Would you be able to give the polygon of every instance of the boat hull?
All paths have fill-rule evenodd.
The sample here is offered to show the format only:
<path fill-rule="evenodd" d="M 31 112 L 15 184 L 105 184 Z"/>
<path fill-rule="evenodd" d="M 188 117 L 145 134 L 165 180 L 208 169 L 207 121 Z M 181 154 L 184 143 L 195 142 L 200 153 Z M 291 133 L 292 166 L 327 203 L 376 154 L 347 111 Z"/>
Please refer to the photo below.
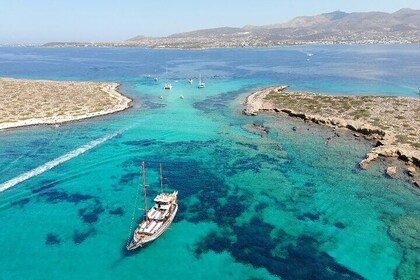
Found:
<path fill-rule="evenodd" d="M 176 203 L 175 202 L 174 207 L 175 207 L 170 216 L 162 225 L 153 235 L 143 237 L 143 238 L 138 241 L 137 241 L 133 238 L 129 245 L 127 246 L 127 250 L 134 250 L 140 247 L 143 247 L 155 240 L 163 234 L 169 227 L 173 221 L 177 213 L 178 209 L 178 204 Z"/>

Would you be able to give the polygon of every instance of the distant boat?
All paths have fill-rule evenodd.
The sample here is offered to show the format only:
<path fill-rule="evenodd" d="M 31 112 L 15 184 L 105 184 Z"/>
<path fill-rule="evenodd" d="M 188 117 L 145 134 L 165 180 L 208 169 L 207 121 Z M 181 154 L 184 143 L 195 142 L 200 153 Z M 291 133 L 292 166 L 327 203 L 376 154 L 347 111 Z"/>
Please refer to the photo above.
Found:
<path fill-rule="evenodd" d="M 158 81 L 158 77 L 156 77 L 155 76 L 154 81 Z"/>
<path fill-rule="evenodd" d="M 189 79 L 188 82 L 189 84 L 193 84 L 193 79 Z"/>
<path fill-rule="evenodd" d="M 206 84 L 202 81 L 201 77 L 201 73 L 200 75 L 198 84 L 198 88 L 205 88 L 206 86 Z"/>
<path fill-rule="evenodd" d="M 179 97 L 182 99 L 184 99 L 184 96 L 182 95 Z"/>
<path fill-rule="evenodd" d="M 172 88 L 172 84 L 168 83 L 166 83 L 163 88 L 166 90 L 171 90 Z"/>
<path fill-rule="evenodd" d="M 162 95 L 158 98 L 163 99 L 163 96 Z"/>
<path fill-rule="evenodd" d="M 161 193 L 154 198 L 155 205 L 149 210 L 147 206 L 146 173 L 145 164 L 143 161 L 142 166 L 142 172 L 143 182 L 144 198 L 145 212 L 143 220 L 138 226 L 134 232 L 132 240 L 127 246 L 127 250 L 133 250 L 142 247 L 155 240 L 167 230 L 176 216 L 178 208 L 177 199 L 178 192 L 176 190 L 172 193 L 164 193 L 163 188 L 162 165 L 160 165 L 160 177 Z"/>

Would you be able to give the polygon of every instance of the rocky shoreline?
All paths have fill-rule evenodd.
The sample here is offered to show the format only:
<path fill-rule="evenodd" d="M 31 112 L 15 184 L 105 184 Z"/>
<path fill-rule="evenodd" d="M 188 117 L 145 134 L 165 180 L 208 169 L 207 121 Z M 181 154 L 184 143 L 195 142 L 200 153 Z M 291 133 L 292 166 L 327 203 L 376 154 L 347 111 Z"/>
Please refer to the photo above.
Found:
<path fill-rule="evenodd" d="M 53 125 L 106 115 L 122 111 L 131 107 L 131 99 L 118 92 L 119 83 L 58 81 L 17 79 L 7 78 L 0 78 L 0 98 L 7 101 L 0 104 L 0 131 L 6 129 L 44 124 Z"/>
<path fill-rule="evenodd" d="M 316 106 L 310 105 L 306 107 L 302 105 L 307 104 L 317 98 L 323 98 L 327 96 L 310 93 L 302 93 L 286 92 L 287 86 L 283 86 L 270 87 L 256 92 L 248 96 L 244 104 L 243 114 L 253 116 L 257 115 L 260 112 L 271 112 L 283 114 L 309 122 L 334 128 L 335 129 L 343 128 L 355 132 L 357 136 L 362 135 L 367 139 L 376 142 L 376 147 L 371 150 L 359 164 L 359 168 L 366 169 L 371 162 L 379 158 L 396 158 L 406 162 L 407 166 L 406 173 L 412 178 L 412 182 L 420 188 L 420 182 L 417 174 L 420 167 L 420 149 L 408 143 L 401 143 L 400 138 L 390 129 L 384 129 L 374 125 L 364 120 L 338 117 L 341 107 L 336 103 L 343 102 L 346 97 L 336 97 L 337 101 L 334 96 L 328 96 L 329 100 L 335 101 L 329 105 L 334 104 L 336 108 L 333 106 L 325 106 L 324 110 L 320 110 Z M 299 104 L 292 109 L 291 103 L 288 103 L 291 95 L 294 99 L 292 100 Z M 411 103 L 419 104 L 416 108 L 420 108 L 420 99 L 407 100 Z M 390 165 L 392 172 L 387 172 L 390 177 L 395 177 L 394 167 Z M 385 99 L 382 97 L 368 97 L 375 99 Z M 373 118 L 375 120 L 381 117 L 380 115 Z M 352 100 L 356 97 L 347 97 Z M 333 114 L 335 109 L 338 114 Z M 298 110 L 294 109 L 297 107 L 301 108 Z M 415 122 L 415 126 L 420 127 Z"/>

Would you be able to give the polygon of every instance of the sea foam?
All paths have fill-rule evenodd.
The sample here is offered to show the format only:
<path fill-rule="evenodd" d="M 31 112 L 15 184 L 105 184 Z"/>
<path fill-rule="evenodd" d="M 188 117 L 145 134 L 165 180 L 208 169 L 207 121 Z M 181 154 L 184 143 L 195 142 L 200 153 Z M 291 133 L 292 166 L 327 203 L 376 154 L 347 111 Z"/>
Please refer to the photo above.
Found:
<path fill-rule="evenodd" d="M 109 140 L 115 137 L 121 133 L 121 131 L 116 132 L 100 138 L 94 140 L 82 146 L 63 155 L 40 166 L 24 173 L 12 179 L 0 184 L 0 193 L 18 184 L 31 178 L 39 175 L 55 167 L 84 153 Z"/>

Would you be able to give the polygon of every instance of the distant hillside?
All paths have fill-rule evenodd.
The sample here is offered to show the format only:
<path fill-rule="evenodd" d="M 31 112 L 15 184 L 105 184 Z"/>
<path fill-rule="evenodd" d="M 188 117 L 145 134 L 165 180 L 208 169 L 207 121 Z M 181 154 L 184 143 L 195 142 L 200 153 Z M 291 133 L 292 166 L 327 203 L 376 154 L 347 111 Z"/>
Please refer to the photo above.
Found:
<path fill-rule="evenodd" d="M 373 12 L 361 13 L 347 13 L 339 11 L 313 16 L 304 16 L 295 18 L 286 23 L 261 26 L 248 25 L 241 28 L 224 27 L 180 33 L 158 38 L 153 37 L 137 36 L 124 42 L 104 43 L 96 43 L 100 45 L 150 47 L 155 48 L 201 48 L 224 47 L 292 45 L 297 44 L 351 44 L 388 43 L 420 43 L 420 10 L 402 9 L 394 13 Z M 57 46 L 57 43 L 47 45 Z"/>

